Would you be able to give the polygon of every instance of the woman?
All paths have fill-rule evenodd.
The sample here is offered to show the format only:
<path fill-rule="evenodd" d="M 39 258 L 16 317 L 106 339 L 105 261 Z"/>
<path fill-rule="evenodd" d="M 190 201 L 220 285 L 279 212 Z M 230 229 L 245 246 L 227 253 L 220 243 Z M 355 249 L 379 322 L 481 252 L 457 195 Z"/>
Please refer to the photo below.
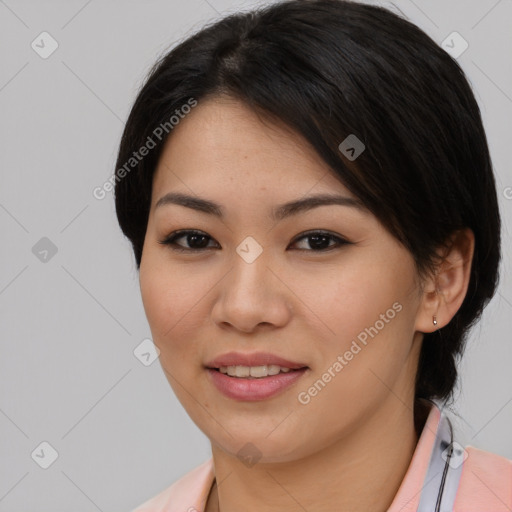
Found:
<path fill-rule="evenodd" d="M 122 136 L 116 168 L 116 208 L 120 226 L 133 245 L 144 307 L 166 377 L 186 411 L 211 442 L 213 457 L 137 508 L 136 512 L 265 510 L 313 511 L 504 511 L 512 508 L 512 462 L 498 455 L 458 444 L 439 404 L 452 398 L 457 377 L 456 358 L 462 354 L 467 334 L 496 290 L 500 257 L 500 221 L 492 166 L 478 106 L 460 66 L 420 29 L 384 8 L 339 0 L 292 0 L 249 13 L 232 15 L 198 32 L 157 62 L 136 100 Z"/>

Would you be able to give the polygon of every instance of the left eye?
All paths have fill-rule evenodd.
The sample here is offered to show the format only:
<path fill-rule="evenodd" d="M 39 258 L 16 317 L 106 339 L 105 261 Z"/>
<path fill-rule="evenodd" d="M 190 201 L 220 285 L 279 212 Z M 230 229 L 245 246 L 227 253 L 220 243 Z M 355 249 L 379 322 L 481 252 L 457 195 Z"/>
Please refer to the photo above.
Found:
<path fill-rule="evenodd" d="M 339 236 L 335 235 L 325 232 L 321 232 L 317 231 L 304 234 L 299 237 L 295 239 L 295 243 L 299 240 L 309 240 L 308 245 L 313 248 L 314 248 L 313 252 L 320 252 L 329 250 L 349 243 L 347 240 Z M 334 244 L 326 247 L 325 243 L 333 240 Z M 298 249 L 301 250 L 308 250 L 306 249 Z"/>
<path fill-rule="evenodd" d="M 208 239 L 213 240 L 210 236 L 203 232 L 192 230 L 180 230 L 172 233 L 163 240 L 159 241 L 160 244 L 167 245 L 173 250 L 180 252 L 201 252 L 207 249 Z M 326 232 L 318 231 L 314 231 L 303 234 L 295 239 L 294 243 L 304 239 L 309 241 L 308 243 L 312 250 L 306 249 L 299 249 L 297 250 L 312 252 L 324 252 L 343 245 L 350 244 L 347 240 L 339 236 Z M 190 247 L 184 247 L 176 242 L 177 240 L 185 238 Z M 330 241 L 334 241 L 334 245 L 327 245 Z"/>

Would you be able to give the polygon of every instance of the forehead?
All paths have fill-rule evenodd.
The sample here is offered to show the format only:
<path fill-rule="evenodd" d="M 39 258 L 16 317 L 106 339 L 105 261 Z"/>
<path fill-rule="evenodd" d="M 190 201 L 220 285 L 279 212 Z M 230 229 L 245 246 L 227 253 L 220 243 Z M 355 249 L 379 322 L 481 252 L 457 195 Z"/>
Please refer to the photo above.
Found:
<path fill-rule="evenodd" d="M 214 186 L 219 187 L 235 184 L 246 193 L 271 190 L 303 195 L 314 187 L 324 192 L 334 190 L 351 195 L 305 138 L 293 131 L 282 122 L 260 115 L 238 100 L 224 97 L 216 97 L 201 101 L 172 131 L 165 144 L 154 176 L 153 189 L 158 192 L 174 187 L 188 187 L 205 191 Z"/>

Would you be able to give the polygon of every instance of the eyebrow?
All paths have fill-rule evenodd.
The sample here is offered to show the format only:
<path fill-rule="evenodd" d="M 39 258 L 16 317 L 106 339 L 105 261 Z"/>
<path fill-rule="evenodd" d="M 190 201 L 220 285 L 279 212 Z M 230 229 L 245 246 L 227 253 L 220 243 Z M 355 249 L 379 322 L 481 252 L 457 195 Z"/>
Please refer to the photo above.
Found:
<path fill-rule="evenodd" d="M 273 209 L 270 215 L 271 219 L 275 221 L 284 219 L 297 214 L 305 212 L 317 207 L 327 205 L 336 205 L 352 207 L 363 211 L 367 211 L 362 202 L 358 199 L 344 196 L 328 194 L 320 194 L 292 201 L 279 205 Z M 161 197 L 156 203 L 155 208 L 156 209 L 165 205 L 173 204 L 178 205 L 208 214 L 224 219 L 224 210 L 222 206 L 213 201 L 188 195 L 183 193 L 175 192 L 170 192 Z"/>

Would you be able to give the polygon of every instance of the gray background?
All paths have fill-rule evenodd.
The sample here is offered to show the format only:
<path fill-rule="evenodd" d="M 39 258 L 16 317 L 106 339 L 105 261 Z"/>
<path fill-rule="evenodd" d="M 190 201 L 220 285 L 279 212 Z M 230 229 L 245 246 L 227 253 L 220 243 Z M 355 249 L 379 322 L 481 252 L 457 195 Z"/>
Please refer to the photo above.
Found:
<path fill-rule="evenodd" d="M 95 199 L 91 191 L 112 175 L 122 128 L 141 81 L 157 57 L 179 40 L 222 14 L 263 3 L 235 0 L 59 1 L 0 0 L 0 174 L 0 226 L 2 231 L 0 279 L 1 348 L 0 375 L 0 511 L 127 511 L 149 498 L 210 456 L 210 444 L 177 402 L 157 360 L 147 367 L 133 354 L 139 343 L 151 336 L 141 303 L 137 272 L 129 244 L 122 235 L 116 221 L 112 193 L 102 200 Z M 511 253 L 512 175 L 510 164 L 512 104 L 512 0 L 445 0 L 425 1 L 397 0 L 390 8 L 401 11 L 440 44 L 453 31 L 459 32 L 470 46 L 458 59 L 472 83 L 483 114 L 496 173 L 503 220 L 504 256 L 500 289 L 473 333 L 461 367 L 462 385 L 455 406 L 459 441 L 512 458 L 512 346 L 510 336 L 512 308 Z M 44 60 L 30 45 L 46 30 L 60 45 L 53 54 Z M 47 441 L 59 455 L 47 470 L 38 465 L 51 455 L 41 442 Z M 58 250 L 42 261 L 44 245 L 46 236 Z"/>

